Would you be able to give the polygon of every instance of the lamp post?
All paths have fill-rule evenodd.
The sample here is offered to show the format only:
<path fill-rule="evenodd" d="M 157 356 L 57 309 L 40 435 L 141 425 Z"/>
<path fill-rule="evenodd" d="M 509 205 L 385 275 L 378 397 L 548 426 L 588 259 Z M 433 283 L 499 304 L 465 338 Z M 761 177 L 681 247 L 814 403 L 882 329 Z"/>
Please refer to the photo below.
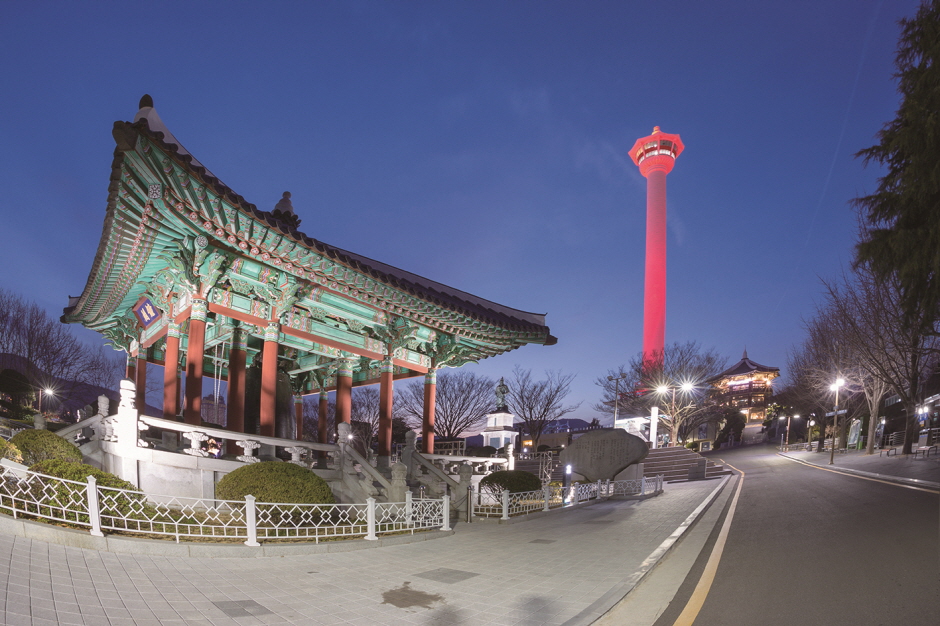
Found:
<path fill-rule="evenodd" d="M 836 442 L 836 436 L 838 428 L 839 398 L 839 389 L 845 384 L 845 380 L 841 378 L 838 378 L 835 383 L 830 386 L 830 390 L 835 392 L 835 402 L 833 415 L 834 419 L 833 425 L 832 442 L 830 449 L 830 465 L 834 464 L 834 453 Z"/>
<path fill-rule="evenodd" d="M 52 396 L 54 395 L 54 390 L 48 388 L 39 388 L 38 409 L 39 413 L 42 414 L 42 399 L 44 394 Z"/>
<path fill-rule="evenodd" d="M 606 380 L 615 382 L 614 414 L 614 427 L 616 427 L 616 423 L 618 418 L 619 400 L 619 382 L 627 377 L 626 373 L 621 372 L 619 376 L 608 376 Z"/>
<path fill-rule="evenodd" d="M 661 395 L 665 395 L 667 393 L 671 393 L 671 401 L 669 407 L 669 414 L 672 421 L 672 430 L 675 435 L 675 441 L 670 441 L 670 445 L 675 446 L 678 442 L 678 429 L 676 423 L 676 411 L 675 402 L 676 390 L 678 389 L 686 393 L 690 393 L 695 387 L 692 383 L 687 382 L 678 387 L 674 385 L 661 385 L 656 388 L 656 392 Z"/>
<path fill-rule="evenodd" d="M 785 446 L 789 446 L 789 432 L 791 416 L 787 415 L 786 432 Z M 800 415 L 795 415 L 791 417 L 794 419 L 799 419 Z M 782 415 L 779 419 L 783 419 Z"/>

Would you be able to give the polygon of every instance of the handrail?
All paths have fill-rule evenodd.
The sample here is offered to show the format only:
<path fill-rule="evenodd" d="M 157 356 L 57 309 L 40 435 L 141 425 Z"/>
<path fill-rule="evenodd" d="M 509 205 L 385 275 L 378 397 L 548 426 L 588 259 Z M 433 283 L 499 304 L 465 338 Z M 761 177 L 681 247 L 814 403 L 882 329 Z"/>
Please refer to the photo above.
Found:
<path fill-rule="evenodd" d="M 228 440 L 245 439 L 256 441 L 262 444 L 282 447 L 299 446 L 320 451 L 339 451 L 339 446 L 335 444 L 325 444 L 296 440 L 276 438 L 207 427 L 147 416 L 140 416 L 138 420 L 154 427 L 185 433 L 197 431 L 216 438 Z"/>
<path fill-rule="evenodd" d="M 351 456 L 355 461 L 359 463 L 364 470 L 375 480 L 376 480 L 386 489 L 386 493 L 389 494 L 391 490 L 391 483 L 361 455 L 355 449 L 353 446 L 347 444 L 345 452 Z"/>
<path fill-rule="evenodd" d="M 100 420 L 104 417 L 100 414 L 95 415 L 70 425 L 55 432 L 58 435 L 63 438 L 67 438 L 87 427 L 93 427 L 99 424 Z"/>
<path fill-rule="evenodd" d="M 415 451 L 412 456 L 412 458 L 417 460 L 421 465 L 430 470 L 432 474 L 443 480 L 455 490 L 459 488 L 459 483 L 452 478 L 435 465 L 420 452 Z M 439 456 L 447 456 L 445 455 L 436 455 Z"/>
<path fill-rule="evenodd" d="M 435 460 L 440 459 L 451 463 L 462 462 L 481 463 L 500 464 L 504 464 L 508 463 L 508 459 L 501 457 L 482 457 L 462 456 L 438 454 L 433 454 L 419 453 L 423 458 L 430 460 Z"/>

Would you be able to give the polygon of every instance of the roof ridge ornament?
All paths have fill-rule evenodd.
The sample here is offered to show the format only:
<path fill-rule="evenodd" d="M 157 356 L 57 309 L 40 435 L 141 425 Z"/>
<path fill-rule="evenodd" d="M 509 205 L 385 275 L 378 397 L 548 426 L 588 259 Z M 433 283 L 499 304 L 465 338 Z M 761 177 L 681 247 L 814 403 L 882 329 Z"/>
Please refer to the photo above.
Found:
<path fill-rule="evenodd" d="M 139 109 L 142 109 L 146 107 L 154 108 L 154 103 L 152 97 L 148 94 L 144 94 L 141 98 L 139 102 Z"/>
<path fill-rule="evenodd" d="M 291 200 L 291 193 L 288 191 L 283 192 L 282 197 L 276 204 L 274 208 L 271 212 L 272 216 L 279 221 L 288 225 L 295 229 L 299 229 L 300 220 L 296 215 L 293 208 Z"/>

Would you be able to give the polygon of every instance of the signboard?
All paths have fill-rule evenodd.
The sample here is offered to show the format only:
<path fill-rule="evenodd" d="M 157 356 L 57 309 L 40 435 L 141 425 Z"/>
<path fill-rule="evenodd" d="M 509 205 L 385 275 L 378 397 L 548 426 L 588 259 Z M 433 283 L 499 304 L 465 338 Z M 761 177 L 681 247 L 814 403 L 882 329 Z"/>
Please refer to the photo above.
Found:
<path fill-rule="evenodd" d="M 839 416 L 840 415 L 844 415 L 846 413 L 846 409 L 842 409 L 837 412 Z M 828 417 L 830 417 L 834 415 L 834 413 L 832 412 L 827 412 L 825 415 Z"/>
<path fill-rule="evenodd" d="M 875 443 L 880 447 L 884 432 L 885 424 L 883 420 L 880 420 L 876 427 L 875 436 Z"/>
<path fill-rule="evenodd" d="M 848 447 L 856 446 L 858 444 L 860 431 L 861 427 L 861 421 L 857 419 L 852 421 L 849 432 L 848 441 Z"/>
<path fill-rule="evenodd" d="M 133 307 L 133 311 L 139 322 L 143 328 L 147 328 L 161 317 L 161 313 L 159 309 L 153 305 L 149 298 L 144 297 Z"/>

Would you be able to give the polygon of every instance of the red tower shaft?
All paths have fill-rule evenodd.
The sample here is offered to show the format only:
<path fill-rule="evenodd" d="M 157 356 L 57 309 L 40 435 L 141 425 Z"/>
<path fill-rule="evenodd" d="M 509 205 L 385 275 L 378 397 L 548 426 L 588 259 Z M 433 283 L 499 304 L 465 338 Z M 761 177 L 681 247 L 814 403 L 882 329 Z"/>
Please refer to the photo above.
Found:
<path fill-rule="evenodd" d="M 667 260 L 666 172 L 659 170 L 650 172 L 647 176 L 647 218 L 644 295 L 643 357 L 645 362 L 653 360 L 663 353 L 665 340 L 665 328 Z"/>
<path fill-rule="evenodd" d="M 643 176 L 647 178 L 647 221 L 644 299 L 643 360 L 647 363 L 654 363 L 662 359 L 665 343 L 667 219 L 666 206 L 666 177 L 673 167 L 676 159 L 685 147 L 678 135 L 662 133 L 657 125 L 651 135 L 637 140 L 630 152 L 631 157 Z"/>

